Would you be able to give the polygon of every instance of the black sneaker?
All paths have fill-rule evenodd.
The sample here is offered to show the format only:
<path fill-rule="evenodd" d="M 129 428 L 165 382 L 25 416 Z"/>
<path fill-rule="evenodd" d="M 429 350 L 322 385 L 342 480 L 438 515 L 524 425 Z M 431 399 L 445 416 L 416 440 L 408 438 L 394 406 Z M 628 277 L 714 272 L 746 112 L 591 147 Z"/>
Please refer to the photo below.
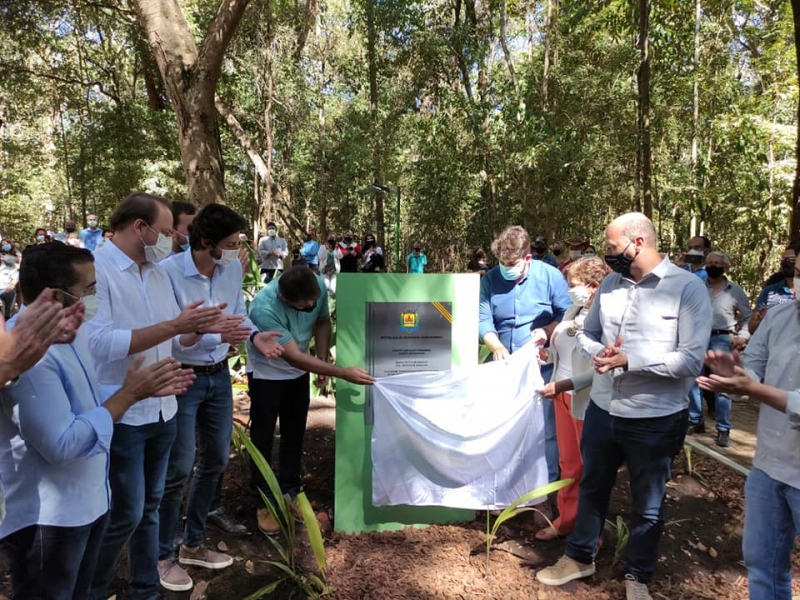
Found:
<path fill-rule="evenodd" d="M 730 435 L 729 431 L 719 431 L 717 437 L 716 444 L 721 447 L 730 447 Z"/>
<path fill-rule="evenodd" d="M 227 534 L 242 536 L 250 534 L 243 524 L 238 523 L 231 517 L 224 512 L 224 509 L 221 508 L 209 514 L 206 521 L 207 526 Z"/>
<path fill-rule="evenodd" d="M 704 422 L 694 423 L 690 422 L 687 431 L 687 435 L 701 434 L 706 432 Z"/>

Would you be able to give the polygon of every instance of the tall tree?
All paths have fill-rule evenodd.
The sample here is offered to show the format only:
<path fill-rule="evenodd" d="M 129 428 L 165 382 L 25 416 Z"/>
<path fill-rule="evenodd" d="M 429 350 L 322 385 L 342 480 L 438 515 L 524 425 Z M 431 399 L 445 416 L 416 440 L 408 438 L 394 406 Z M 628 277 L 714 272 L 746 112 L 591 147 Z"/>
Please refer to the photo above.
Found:
<path fill-rule="evenodd" d="M 796 164 L 791 196 L 792 210 L 790 236 L 793 241 L 800 241 L 800 95 L 798 98 L 796 116 L 796 129 L 797 135 L 795 156 Z M 791 0 L 795 48 L 798 77 L 800 80 L 800 0 Z"/>
<path fill-rule="evenodd" d="M 132 0 L 175 112 L 179 146 L 187 187 L 187 198 L 200 206 L 225 200 L 224 171 L 215 103 L 215 91 L 220 74 L 223 57 L 250 0 L 222 0 L 208 27 L 199 49 L 177 0 Z"/>
<path fill-rule="evenodd" d="M 651 4 L 651 0 L 639 0 L 639 28 L 638 35 L 639 63 L 637 71 L 638 100 L 637 137 L 637 155 L 639 191 L 636 199 L 640 209 L 651 219 L 653 215 L 651 169 L 650 100 L 650 60 L 649 39 Z"/>

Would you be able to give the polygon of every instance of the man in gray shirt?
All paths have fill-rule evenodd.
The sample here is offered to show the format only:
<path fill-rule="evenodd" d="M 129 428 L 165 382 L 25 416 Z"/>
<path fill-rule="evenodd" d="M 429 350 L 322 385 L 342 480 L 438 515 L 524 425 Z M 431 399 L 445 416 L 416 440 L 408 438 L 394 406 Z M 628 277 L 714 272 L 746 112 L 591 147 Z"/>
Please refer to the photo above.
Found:
<path fill-rule="evenodd" d="M 709 391 L 743 394 L 761 403 L 758 424 L 756 454 L 745 487 L 745 521 L 743 543 L 743 554 L 748 573 L 749 591 L 751 600 L 788 600 L 792 599 L 791 568 L 795 536 L 800 532 L 800 384 L 800 354 L 797 350 L 800 337 L 800 304 L 793 301 L 779 305 L 767 312 L 763 322 L 754 334 L 741 358 L 722 351 L 708 351 L 706 363 L 714 375 L 698 378 L 700 387 Z M 800 282 L 800 269 L 795 267 L 794 280 Z"/>
<path fill-rule="evenodd" d="M 261 262 L 261 272 L 265 283 L 269 283 L 272 279 L 281 273 L 283 269 L 283 262 L 288 254 L 288 248 L 285 239 L 277 235 L 277 228 L 274 222 L 267 223 L 267 236 L 261 238 L 258 244 L 258 252 Z"/>
<path fill-rule="evenodd" d="M 640 213 L 628 213 L 611 222 L 605 233 L 605 261 L 616 272 L 608 275 L 600 285 L 577 342 L 593 358 L 596 374 L 592 385 L 591 402 L 586 413 L 581 447 L 584 461 L 575 529 L 568 539 L 566 554 L 553 566 L 537 573 L 538 580 L 548 585 L 560 585 L 595 573 L 594 558 L 619 466 L 627 464 L 632 496 L 630 537 L 625 554 L 627 599 L 650 600 L 647 586 L 658 560 L 658 546 L 663 528 L 662 504 L 673 458 L 681 449 L 688 422 L 688 392 L 696 376 L 701 372 L 704 354 L 709 342 L 712 311 L 707 290 L 701 279 L 663 259 L 657 250 L 655 230 L 650 220 Z"/>

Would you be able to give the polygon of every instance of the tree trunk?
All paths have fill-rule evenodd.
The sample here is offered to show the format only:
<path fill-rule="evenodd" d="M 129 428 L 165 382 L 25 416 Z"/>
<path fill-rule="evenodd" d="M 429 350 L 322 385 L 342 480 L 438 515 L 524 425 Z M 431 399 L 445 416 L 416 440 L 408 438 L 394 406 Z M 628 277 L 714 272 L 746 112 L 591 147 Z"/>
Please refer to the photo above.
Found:
<path fill-rule="evenodd" d="M 637 73 L 638 97 L 638 133 L 637 138 L 638 146 L 637 150 L 639 170 L 638 177 L 640 182 L 641 196 L 641 209 L 647 217 L 652 219 L 651 153 L 650 130 L 650 66 L 649 43 L 649 24 L 651 5 L 651 0 L 639 0 L 639 33 L 638 44 L 640 55 L 640 61 Z M 640 200 L 637 196 L 637 206 Z"/>
<path fill-rule="evenodd" d="M 225 201 L 224 170 L 214 96 L 224 54 L 250 0 L 223 0 L 210 24 L 199 50 L 177 0 L 131 0 L 136 11 L 175 112 L 178 132 L 178 142 L 187 185 L 187 197 L 189 201 L 201 206 L 212 203 Z"/>
<path fill-rule="evenodd" d="M 365 0 L 368 48 L 367 48 L 370 110 L 372 129 L 373 166 L 373 182 L 381 185 L 385 185 L 383 170 L 382 151 L 384 134 L 379 119 L 378 107 L 379 99 L 377 55 L 376 49 L 377 39 L 374 0 Z M 384 193 L 376 190 L 374 194 L 375 205 L 376 241 L 379 246 L 385 246 L 385 230 Z M 399 269 L 396 264 L 395 270 Z"/>
<path fill-rule="evenodd" d="M 701 0 L 695 0 L 695 16 L 693 66 L 693 105 L 691 139 L 690 170 L 690 188 L 691 208 L 693 217 L 698 208 L 697 199 L 698 186 L 697 179 L 698 147 L 699 98 L 700 58 L 700 27 L 702 10 L 701 7 Z"/>
<path fill-rule="evenodd" d="M 792 211 L 790 237 L 793 242 L 800 241 L 800 98 L 798 101 L 796 120 L 797 134 L 796 147 L 796 168 L 792 191 Z M 795 49 L 798 74 L 800 74 L 800 0 L 791 0 L 791 4 L 793 16 Z"/>

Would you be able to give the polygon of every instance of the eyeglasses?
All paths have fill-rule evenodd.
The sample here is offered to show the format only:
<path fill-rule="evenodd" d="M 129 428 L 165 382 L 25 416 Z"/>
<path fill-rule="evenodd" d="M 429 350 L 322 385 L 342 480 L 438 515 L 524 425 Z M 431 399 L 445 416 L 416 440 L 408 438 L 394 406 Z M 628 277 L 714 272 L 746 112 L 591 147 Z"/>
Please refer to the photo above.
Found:
<path fill-rule="evenodd" d="M 73 299 L 77 301 L 81 301 L 81 298 L 63 289 L 59 289 L 59 291 Z M 96 283 L 87 288 L 87 292 L 88 293 L 84 294 L 88 296 L 96 294 L 97 290 L 96 289 Z"/>
<path fill-rule="evenodd" d="M 152 232 L 158 234 L 156 235 L 162 234 L 168 237 L 173 237 L 176 232 L 176 230 L 169 228 L 160 232 L 159 232 L 154 229 L 148 224 L 145 225 L 152 231 Z"/>

